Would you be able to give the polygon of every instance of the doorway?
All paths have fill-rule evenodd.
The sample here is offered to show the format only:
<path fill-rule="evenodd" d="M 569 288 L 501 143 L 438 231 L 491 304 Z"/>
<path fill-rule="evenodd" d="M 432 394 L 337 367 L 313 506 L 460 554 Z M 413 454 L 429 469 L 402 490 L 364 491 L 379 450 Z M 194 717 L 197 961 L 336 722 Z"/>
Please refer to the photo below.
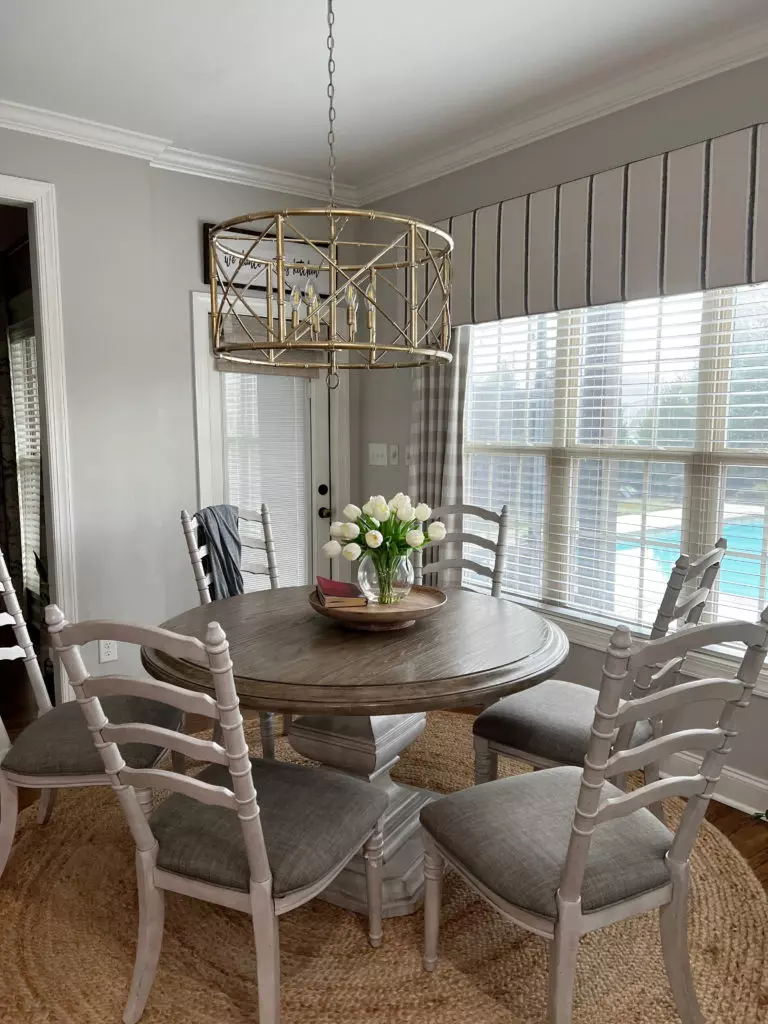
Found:
<path fill-rule="evenodd" d="M 198 471 L 198 507 L 226 502 L 244 509 L 257 509 L 263 501 L 270 507 L 280 586 L 298 586 L 312 583 L 316 575 L 337 575 L 347 567 L 332 563 L 320 551 L 328 537 L 329 518 L 340 518 L 340 509 L 349 501 L 348 412 L 346 385 L 329 394 L 324 377 L 314 372 L 240 372 L 230 364 L 215 364 L 210 344 L 210 294 L 192 293 Z M 346 446 L 331 444 L 338 435 L 345 438 Z"/>
<path fill-rule="evenodd" d="M 0 204 L 0 546 L 41 665 L 51 700 L 55 700 L 53 668 L 47 649 L 41 649 L 44 635 L 44 610 L 50 599 L 46 529 L 46 505 L 43 478 L 43 438 L 39 368 L 41 363 L 35 326 L 29 216 L 26 207 Z M 36 709 L 21 661 L 5 662 L 0 713 L 10 733 L 36 716 Z M 11 627 L 5 625 L 0 643 L 6 647 L 15 643 Z"/>

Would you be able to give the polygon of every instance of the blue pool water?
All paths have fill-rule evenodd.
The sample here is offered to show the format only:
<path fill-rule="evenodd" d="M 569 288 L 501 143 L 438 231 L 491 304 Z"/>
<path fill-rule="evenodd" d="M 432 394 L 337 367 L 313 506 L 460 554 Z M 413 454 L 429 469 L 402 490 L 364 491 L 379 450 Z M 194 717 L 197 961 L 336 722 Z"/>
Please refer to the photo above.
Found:
<path fill-rule="evenodd" d="M 760 597 L 760 554 L 762 549 L 764 522 L 761 517 L 753 516 L 729 520 L 724 526 L 723 535 L 727 541 L 729 550 L 720 574 L 720 592 L 756 600 Z M 648 549 L 659 569 L 665 576 L 669 574 L 679 553 L 681 533 L 679 528 L 649 530 L 648 537 L 651 542 Z M 638 548 L 640 535 L 624 534 L 617 544 L 617 551 L 628 551 Z"/>

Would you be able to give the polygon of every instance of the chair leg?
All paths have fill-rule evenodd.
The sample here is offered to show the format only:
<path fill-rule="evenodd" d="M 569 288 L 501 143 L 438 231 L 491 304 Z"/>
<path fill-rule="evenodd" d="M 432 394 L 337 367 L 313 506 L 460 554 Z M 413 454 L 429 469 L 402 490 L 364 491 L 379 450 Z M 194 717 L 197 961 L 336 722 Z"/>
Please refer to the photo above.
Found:
<path fill-rule="evenodd" d="M 442 857 L 428 832 L 422 830 L 425 851 L 424 866 L 425 886 L 424 915 L 425 935 L 423 964 L 426 971 L 434 971 L 437 963 L 441 899 L 442 879 L 444 864 Z"/>
<path fill-rule="evenodd" d="M 0 876 L 1 876 L 8 860 L 12 847 L 15 834 L 18 812 L 18 788 L 8 781 L 0 769 Z"/>
<path fill-rule="evenodd" d="M 282 734 L 285 736 L 289 735 L 290 731 L 290 727 L 292 723 L 293 715 L 289 714 L 284 714 L 282 717 L 283 730 Z"/>
<path fill-rule="evenodd" d="M 180 774 L 185 774 L 186 766 L 186 760 L 185 755 L 178 751 L 171 751 L 172 770 Z"/>
<path fill-rule="evenodd" d="M 223 734 L 221 724 L 219 720 L 214 721 L 212 736 L 213 742 L 223 746 Z"/>
<path fill-rule="evenodd" d="M 136 863 L 139 903 L 139 929 L 135 965 L 128 999 L 123 1017 L 124 1024 L 136 1024 L 142 1015 L 154 981 L 162 945 L 164 926 L 164 892 L 154 884 L 154 869 L 155 851 L 137 851 Z"/>
<path fill-rule="evenodd" d="M 378 948 L 381 944 L 382 938 L 382 861 L 383 845 L 382 822 L 380 821 L 372 835 L 368 839 L 364 847 L 363 854 L 365 861 L 365 866 L 368 912 L 368 936 L 370 945 L 374 948 Z"/>
<path fill-rule="evenodd" d="M 45 825 L 50 819 L 54 806 L 57 794 L 57 789 L 42 789 L 40 794 L 37 820 L 39 825 Z"/>
<path fill-rule="evenodd" d="M 262 758 L 269 760 L 275 760 L 275 715 L 272 713 L 259 713 L 260 727 L 260 732 L 262 748 Z"/>
<path fill-rule="evenodd" d="M 271 882 L 263 883 L 251 882 L 251 906 L 257 961 L 257 982 L 258 988 L 259 1024 L 280 1024 L 280 976 L 278 923 L 271 892 Z"/>
<path fill-rule="evenodd" d="M 559 915 L 550 952 L 549 983 L 549 1024 L 572 1024 L 572 1011 L 580 933 L 573 918 L 580 916 L 580 904 L 564 904 L 558 899 Z"/>
<path fill-rule="evenodd" d="M 474 736 L 475 763 L 475 784 L 478 785 L 497 779 L 498 759 L 496 752 L 491 751 L 489 741 L 478 736 Z"/>
<path fill-rule="evenodd" d="M 677 865 L 667 860 L 673 882 L 672 901 L 660 910 L 660 925 L 662 948 L 666 970 L 679 1015 L 683 1024 L 706 1024 L 699 1006 L 691 973 L 687 934 L 688 892 L 689 865 Z"/>

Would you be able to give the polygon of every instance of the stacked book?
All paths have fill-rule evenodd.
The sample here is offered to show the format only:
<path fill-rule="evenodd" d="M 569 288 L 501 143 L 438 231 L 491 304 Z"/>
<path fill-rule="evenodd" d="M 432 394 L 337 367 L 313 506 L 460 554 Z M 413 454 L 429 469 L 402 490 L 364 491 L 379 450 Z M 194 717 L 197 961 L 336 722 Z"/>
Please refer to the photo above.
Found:
<path fill-rule="evenodd" d="M 368 600 L 356 584 L 337 581 L 317 576 L 317 594 L 320 601 L 325 607 L 354 607 L 367 605 Z"/>

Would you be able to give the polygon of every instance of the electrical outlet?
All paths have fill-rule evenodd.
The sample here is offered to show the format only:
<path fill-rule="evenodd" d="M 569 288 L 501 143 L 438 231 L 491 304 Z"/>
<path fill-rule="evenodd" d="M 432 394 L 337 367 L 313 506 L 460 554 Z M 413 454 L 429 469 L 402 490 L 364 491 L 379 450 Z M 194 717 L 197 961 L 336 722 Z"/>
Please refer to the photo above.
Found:
<path fill-rule="evenodd" d="M 389 444 L 389 465 L 399 465 L 399 446 L 396 444 Z"/>
<path fill-rule="evenodd" d="M 99 663 L 105 663 L 118 660 L 118 645 L 116 641 L 112 640 L 100 640 L 98 644 L 98 657 Z"/>
<path fill-rule="evenodd" d="M 374 466 L 387 466 L 387 445 L 380 443 L 369 443 L 369 465 Z"/>

